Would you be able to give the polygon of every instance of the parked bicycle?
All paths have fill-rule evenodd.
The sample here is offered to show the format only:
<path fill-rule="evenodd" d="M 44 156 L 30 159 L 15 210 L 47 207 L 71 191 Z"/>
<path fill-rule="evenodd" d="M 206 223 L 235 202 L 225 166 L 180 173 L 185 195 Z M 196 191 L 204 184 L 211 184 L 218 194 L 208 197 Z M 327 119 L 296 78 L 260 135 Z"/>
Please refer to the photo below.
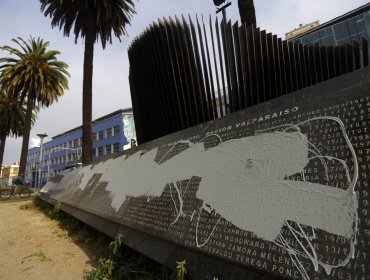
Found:
<path fill-rule="evenodd" d="M 23 185 L 20 186 L 15 188 L 13 187 L 0 190 L 0 198 L 1 200 L 5 200 L 9 199 L 12 195 L 18 195 L 22 198 L 26 198 L 31 196 L 32 192 L 32 191 L 25 186 Z"/>

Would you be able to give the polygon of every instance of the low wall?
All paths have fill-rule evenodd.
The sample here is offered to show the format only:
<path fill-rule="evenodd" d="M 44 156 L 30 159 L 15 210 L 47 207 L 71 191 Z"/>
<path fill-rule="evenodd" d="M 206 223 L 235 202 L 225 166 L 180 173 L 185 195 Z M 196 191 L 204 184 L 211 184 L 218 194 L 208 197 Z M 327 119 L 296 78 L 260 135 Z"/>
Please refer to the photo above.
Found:
<path fill-rule="evenodd" d="M 120 155 L 58 175 L 42 189 L 40 196 L 50 202 L 60 201 L 64 210 L 112 237 L 123 232 L 127 244 L 142 253 L 166 265 L 174 267 L 176 260 L 186 259 L 190 277 L 194 279 L 258 279 L 288 278 L 295 279 L 370 279 L 368 260 L 370 231 L 368 194 L 370 159 L 369 112 L 370 69 L 366 68 L 241 111 L 155 140 L 134 148 Z"/>

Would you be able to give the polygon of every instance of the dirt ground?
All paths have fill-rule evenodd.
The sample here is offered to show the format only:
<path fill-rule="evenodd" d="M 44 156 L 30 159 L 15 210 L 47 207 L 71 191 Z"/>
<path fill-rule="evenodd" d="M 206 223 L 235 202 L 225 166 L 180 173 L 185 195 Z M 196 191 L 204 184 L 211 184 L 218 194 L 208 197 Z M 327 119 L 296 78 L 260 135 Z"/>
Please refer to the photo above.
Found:
<path fill-rule="evenodd" d="M 63 280 L 72 279 L 83 279 L 85 273 L 92 269 L 92 264 L 96 262 L 95 257 L 95 252 L 90 248 L 83 244 L 76 244 L 69 238 L 67 233 L 58 227 L 57 222 L 46 217 L 33 204 L 32 199 L 22 200 L 18 199 L 14 199 L 9 201 L 0 201 L 0 279 L 10 279 L 14 280 L 27 279 L 59 279 Z"/>

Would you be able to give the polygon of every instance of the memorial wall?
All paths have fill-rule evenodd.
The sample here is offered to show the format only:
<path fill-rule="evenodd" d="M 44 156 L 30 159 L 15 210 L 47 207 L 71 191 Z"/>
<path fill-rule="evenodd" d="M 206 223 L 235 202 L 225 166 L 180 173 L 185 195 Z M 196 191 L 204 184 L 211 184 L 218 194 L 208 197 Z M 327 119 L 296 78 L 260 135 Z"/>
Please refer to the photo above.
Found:
<path fill-rule="evenodd" d="M 123 232 L 127 244 L 144 254 L 172 267 L 176 260 L 186 259 L 189 276 L 193 279 L 274 279 L 333 279 L 370 280 L 369 260 L 370 248 L 369 190 L 370 150 L 370 68 L 365 68 L 354 72 L 237 112 L 232 114 L 152 141 L 129 150 L 123 154 L 77 169 L 59 174 L 41 190 L 41 198 L 53 203 L 60 201 L 64 210 L 111 236 Z"/>

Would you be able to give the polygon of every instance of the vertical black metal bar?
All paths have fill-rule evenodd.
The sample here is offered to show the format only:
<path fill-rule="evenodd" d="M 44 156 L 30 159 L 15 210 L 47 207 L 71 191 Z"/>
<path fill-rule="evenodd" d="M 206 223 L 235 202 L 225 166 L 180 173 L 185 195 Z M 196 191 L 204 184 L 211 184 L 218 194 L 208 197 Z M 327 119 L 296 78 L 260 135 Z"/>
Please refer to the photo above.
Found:
<path fill-rule="evenodd" d="M 210 17 L 209 21 L 211 37 L 213 54 L 214 66 L 215 73 L 217 86 L 217 105 L 219 108 L 219 115 L 217 116 L 221 117 L 225 115 L 222 104 L 223 103 L 222 101 L 220 84 L 218 68 L 217 60 L 216 56 L 215 39 L 214 40 L 213 26 L 211 16 Z"/>
<path fill-rule="evenodd" d="M 275 61 L 275 67 L 274 71 L 276 74 L 277 91 L 275 97 L 278 97 L 282 95 L 283 93 L 282 84 L 283 76 L 281 72 L 282 67 L 281 64 L 281 59 L 280 55 L 281 47 L 280 47 L 278 39 L 276 35 L 273 35 L 273 46 Z"/>
<path fill-rule="evenodd" d="M 281 95 L 283 95 L 287 93 L 288 92 L 287 69 L 286 65 L 285 54 L 283 44 L 283 42 L 281 38 L 278 38 L 278 50 L 280 65 L 281 82 L 281 86 L 282 90 Z"/>
<path fill-rule="evenodd" d="M 323 81 L 325 81 L 329 79 L 329 71 L 328 58 L 327 47 L 325 46 L 320 46 L 320 53 L 321 61 L 322 75 Z"/>
<path fill-rule="evenodd" d="M 246 108 L 252 104 L 250 104 L 251 86 L 251 80 L 250 65 L 248 53 L 247 31 L 246 25 L 244 23 L 239 29 L 240 48 L 241 54 L 240 52 L 241 59 L 240 59 L 242 67 L 243 85 L 244 85 L 243 96 L 244 103 L 242 105 L 243 108 Z"/>
<path fill-rule="evenodd" d="M 257 95 L 257 104 L 258 104 L 265 101 L 266 99 L 265 91 L 264 70 L 264 65 L 262 53 L 261 38 L 261 32 L 259 28 L 254 29 L 254 35 L 255 43 L 254 47 L 255 47 L 256 70 L 256 81 L 258 86 Z"/>
<path fill-rule="evenodd" d="M 263 68 L 262 69 L 263 73 L 262 78 L 263 76 L 264 99 L 263 101 L 266 101 L 271 99 L 271 87 L 270 68 L 270 64 L 271 62 L 269 58 L 267 43 L 267 37 L 266 32 L 264 29 L 260 34 L 261 42 L 261 46 L 262 64 Z"/>
<path fill-rule="evenodd" d="M 346 45 L 345 46 L 346 55 L 347 61 L 347 72 L 353 72 L 354 70 L 354 63 L 353 50 L 352 45 L 348 44 Z"/>
<path fill-rule="evenodd" d="M 226 55 L 223 55 L 222 50 L 221 44 L 220 27 L 218 20 L 216 17 L 216 21 L 215 25 L 217 41 L 218 50 L 220 65 L 220 71 L 222 84 L 223 100 L 220 104 L 220 105 L 224 110 L 225 115 L 229 114 L 228 109 L 228 104 L 226 94 L 227 88 L 226 90 L 227 85 L 225 81 L 225 72 L 224 72 L 227 68 L 226 60 L 224 64 L 223 61 L 224 56 L 226 59 Z"/>
<path fill-rule="evenodd" d="M 272 99 L 277 97 L 277 91 L 278 93 L 277 84 L 277 80 L 276 82 L 277 76 L 275 71 L 276 69 L 276 63 L 277 63 L 275 55 L 274 44 L 273 37 L 271 33 L 266 34 L 267 50 L 269 66 L 269 78 L 270 82 L 269 91 L 269 99 Z"/>
<path fill-rule="evenodd" d="M 305 56 L 305 51 L 303 45 L 299 44 L 297 44 L 298 48 L 299 57 L 300 65 L 301 78 L 302 84 L 302 88 L 306 88 L 308 86 L 307 83 L 307 72 Z"/>
<path fill-rule="evenodd" d="M 203 15 L 202 18 L 202 22 L 204 35 L 205 41 L 206 51 L 208 66 L 209 76 L 210 80 L 211 92 L 211 103 L 213 110 L 213 115 L 215 120 L 218 117 L 216 100 L 215 93 L 214 83 L 212 69 L 211 65 L 211 61 L 209 51 L 209 47 L 208 43 L 207 34 L 205 27 L 205 25 L 203 19 Z"/>
<path fill-rule="evenodd" d="M 171 52 L 169 46 L 169 41 L 167 32 L 165 24 L 163 21 L 159 20 L 159 31 L 160 31 L 158 43 L 158 47 L 161 51 L 160 57 L 164 62 L 164 74 L 166 79 L 165 83 L 167 86 L 167 94 L 169 102 L 169 113 L 173 116 L 169 118 L 171 118 L 172 122 L 172 127 L 170 132 L 174 132 L 179 130 L 183 127 L 182 122 L 181 116 L 179 113 L 177 98 L 178 92 L 176 81 L 173 70 L 172 65 L 172 61 Z"/>
<path fill-rule="evenodd" d="M 193 126 L 193 114 L 190 103 L 189 98 L 189 83 L 188 78 L 186 74 L 185 63 L 183 51 L 183 47 L 181 39 L 181 24 L 178 18 L 176 16 L 174 20 L 170 18 L 172 20 L 172 24 L 174 35 L 176 50 L 177 57 L 178 61 L 178 70 L 182 85 L 181 98 L 183 105 L 185 114 L 186 124 L 186 128 Z"/>
<path fill-rule="evenodd" d="M 199 88 L 197 76 L 196 72 L 197 70 L 195 66 L 193 48 L 191 35 L 189 26 L 184 17 L 182 15 L 183 36 L 187 65 L 187 72 L 190 79 L 191 85 L 191 92 L 188 93 L 190 98 L 191 108 L 194 108 L 195 113 L 193 116 L 194 124 L 198 124 L 203 122 L 201 115 L 201 111 L 199 99 L 199 92 L 197 92 L 198 88 Z"/>
<path fill-rule="evenodd" d="M 348 63 L 347 56 L 346 47 L 344 46 L 339 46 L 340 53 L 341 59 L 341 64 L 342 74 L 344 74 L 348 73 L 348 68 L 347 61 Z"/>
<path fill-rule="evenodd" d="M 299 90 L 303 88 L 303 81 L 301 65 L 303 64 L 301 60 L 299 45 L 295 43 L 293 43 L 295 67 L 296 71 L 296 79 L 297 90 Z"/>
<path fill-rule="evenodd" d="M 145 136 L 143 128 L 144 126 L 144 121 L 143 119 L 144 115 L 142 111 L 143 107 L 140 107 L 139 96 L 140 90 L 137 72 L 137 68 L 138 64 L 136 62 L 135 49 L 137 49 L 137 41 L 134 41 L 128 51 L 129 62 L 130 64 L 129 77 L 131 96 L 133 108 L 137 139 L 138 142 L 143 143 L 145 142 Z M 140 61 L 137 62 L 140 63 Z"/>
<path fill-rule="evenodd" d="M 286 81 L 286 92 L 284 93 L 289 93 L 293 91 L 293 90 L 292 71 L 291 66 L 289 50 L 288 41 L 283 41 L 282 43 L 284 58 L 285 69 Z"/>
<path fill-rule="evenodd" d="M 239 34 L 239 25 L 237 21 L 233 26 L 233 33 L 235 52 L 236 69 L 237 77 L 237 83 L 236 88 L 238 89 L 237 92 L 237 107 L 236 105 L 237 110 L 244 108 L 245 101 L 244 98 L 245 94 L 244 91 L 243 71 L 242 65 L 241 52 L 241 46 Z"/>
<path fill-rule="evenodd" d="M 334 48 L 333 46 L 329 46 L 328 48 L 327 46 L 327 52 L 328 70 L 328 74 L 329 74 L 328 78 L 331 79 L 335 77 L 336 75 L 335 57 L 334 56 Z"/>
<path fill-rule="evenodd" d="M 230 113 L 233 112 L 231 97 L 232 86 L 231 82 L 230 73 L 230 67 L 228 49 L 228 42 L 226 34 L 226 27 L 227 23 L 223 19 L 221 22 L 221 30 L 223 46 L 223 50 L 225 65 L 225 69 L 227 85 L 227 91 L 224 92 L 226 98 L 226 94 L 227 96 L 227 105 L 226 105 Z"/>
<path fill-rule="evenodd" d="M 169 105 L 166 87 L 165 86 L 166 83 L 163 78 L 163 73 L 165 72 L 163 68 L 163 58 L 161 55 L 161 51 L 158 47 L 159 31 L 159 25 L 156 23 L 154 23 L 150 31 L 150 36 L 148 36 L 149 42 L 147 42 L 147 53 L 154 53 L 154 55 L 150 66 L 152 71 L 153 71 L 154 85 L 152 89 L 154 93 L 153 96 L 158 96 L 156 103 L 161 112 L 158 112 L 161 118 L 159 125 L 160 129 L 160 135 L 165 135 L 171 132 L 171 121 L 169 117 Z M 152 70 L 158 68 L 156 72 Z"/>
<path fill-rule="evenodd" d="M 196 18 L 197 22 L 198 33 L 199 37 L 201 54 L 203 69 L 203 75 L 205 82 L 206 88 L 205 86 L 206 92 L 206 97 L 208 114 L 212 120 L 213 118 L 214 120 L 213 112 L 211 94 L 210 84 L 208 72 L 207 67 L 205 51 L 204 47 L 203 38 L 201 30 L 201 27 L 199 23 L 198 18 Z"/>
<path fill-rule="evenodd" d="M 317 70 L 317 55 L 315 50 L 315 46 L 311 45 L 309 47 L 309 57 L 310 65 L 312 80 L 312 85 L 317 84 L 319 80 Z"/>
<path fill-rule="evenodd" d="M 237 105 L 238 101 L 237 94 L 237 85 L 238 81 L 237 80 L 237 76 L 235 64 L 235 58 L 233 42 L 233 33 L 231 24 L 230 20 L 225 27 L 226 32 L 224 37 L 227 43 L 226 46 L 228 61 L 228 67 L 231 84 L 231 86 L 229 90 L 229 99 L 231 112 L 234 112 L 238 110 L 238 106 Z"/>
<path fill-rule="evenodd" d="M 140 73 L 139 75 L 148 77 L 143 83 L 143 89 L 141 95 L 145 98 L 141 98 L 146 104 L 145 109 L 148 110 L 153 117 L 147 120 L 145 125 L 150 127 L 147 133 L 148 137 L 147 141 L 154 139 L 158 130 L 160 129 L 158 125 L 160 122 L 158 114 L 155 114 L 156 110 L 158 110 L 157 105 L 152 98 L 153 97 L 153 93 L 151 90 L 153 86 L 153 78 L 150 67 L 148 63 L 148 59 L 143 59 L 142 62 L 141 69 L 139 69 Z M 145 35 L 142 41 L 140 42 L 141 46 L 141 53 L 145 55 L 145 58 L 147 58 L 149 54 L 146 48 L 147 38 Z M 151 32 L 147 30 L 146 33 L 148 34 Z"/>
<path fill-rule="evenodd" d="M 168 40 L 168 47 L 170 52 L 171 58 L 171 66 L 174 80 L 176 88 L 176 100 L 178 113 L 180 117 L 181 123 L 181 129 L 183 129 L 187 127 L 187 122 L 185 109 L 181 100 L 182 96 L 181 96 L 183 91 L 181 77 L 180 79 L 179 74 L 178 67 L 179 63 L 176 52 L 176 48 L 175 44 L 174 39 L 173 27 L 171 22 L 165 19 L 164 23 L 166 28 L 166 32 Z"/>
<path fill-rule="evenodd" d="M 303 48 L 305 64 L 305 69 L 307 85 L 308 86 L 312 85 L 311 65 L 310 52 L 310 46 L 306 45 L 304 45 Z"/>
<path fill-rule="evenodd" d="M 175 113 L 172 101 L 172 94 L 168 94 L 172 92 L 171 87 L 171 81 L 169 81 L 169 75 L 167 67 L 168 67 L 168 57 L 166 53 L 166 49 L 162 46 L 163 40 L 163 28 L 164 30 L 163 22 L 159 20 L 158 23 L 158 30 L 155 41 L 158 54 L 158 57 L 161 58 L 158 66 L 160 70 L 161 76 L 160 82 L 162 87 L 161 90 L 165 93 L 166 105 L 166 112 L 167 116 L 172 116 L 168 117 L 169 127 L 167 133 L 173 132 L 177 127 L 177 121 L 176 111 Z"/>
<path fill-rule="evenodd" d="M 206 98 L 206 92 L 204 80 L 203 75 L 203 70 L 200 57 L 198 40 L 195 27 L 190 17 L 189 16 L 190 28 L 193 40 L 193 43 L 195 55 L 195 62 L 197 69 L 197 75 L 199 83 L 199 89 L 198 89 L 200 93 L 199 97 L 201 101 L 201 111 L 203 118 L 204 122 L 210 120 L 210 116 L 208 110 Z"/>
<path fill-rule="evenodd" d="M 254 27 L 250 26 L 248 27 L 247 28 L 247 41 L 248 53 L 247 51 L 248 57 L 250 70 L 249 71 L 251 75 L 250 79 L 251 83 L 251 89 L 248 102 L 249 106 L 253 105 L 258 104 L 258 85 L 257 76 L 258 76 L 256 64 L 255 43 L 254 34 L 255 36 L 255 32 Z"/>
<path fill-rule="evenodd" d="M 368 40 L 367 40 L 364 38 L 362 38 L 362 46 L 363 62 L 363 67 L 365 67 L 369 66 L 369 55 Z"/>
<path fill-rule="evenodd" d="M 191 67 L 188 55 L 188 49 L 186 37 L 185 30 L 180 20 L 176 16 L 176 24 L 178 40 L 179 47 L 178 50 L 180 58 L 182 69 L 181 67 L 182 72 L 182 76 L 184 83 L 184 100 L 188 117 L 189 122 L 189 126 L 193 126 L 198 124 L 198 114 L 197 109 L 195 105 L 194 94 L 194 86 Z"/>
<path fill-rule="evenodd" d="M 193 85 L 192 89 L 193 93 L 189 93 L 194 103 L 192 105 L 196 111 L 196 124 L 205 122 L 203 109 L 202 104 L 202 95 L 198 72 L 200 71 L 196 64 L 196 56 L 195 52 L 199 51 L 195 47 L 194 41 L 198 38 L 193 38 L 191 33 L 189 24 L 188 24 L 183 16 L 183 22 L 186 45 L 187 58 L 189 61 L 189 69 L 190 73 L 189 74 L 191 77 Z"/>
<path fill-rule="evenodd" d="M 317 83 L 319 83 L 323 81 L 322 64 L 321 57 L 320 46 L 317 44 L 314 45 L 315 61 L 316 70 L 317 76 Z"/>
<path fill-rule="evenodd" d="M 361 58 L 360 60 L 361 55 L 360 46 L 359 42 L 355 41 L 354 40 L 352 44 L 353 48 L 354 64 L 354 69 L 356 70 L 361 68 Z"/>
<path fill-rule="evenodd" d="M 292 87 L 292 91 L 294 91 L 298 90 L 298 83 L 297 70 L 295 58 L 295 52 L 294 43 L 290 42 L 288 42 L 288 46 L 289 58 L 291 79 Z"/>
<path fill-rule="evenodd" d="M 338 46 L 334 47 L 335 66 L 336 68 L 336 76 L 342 75 L 343 74 L 342 65 L 340 49 L 340 46 Z"/>

